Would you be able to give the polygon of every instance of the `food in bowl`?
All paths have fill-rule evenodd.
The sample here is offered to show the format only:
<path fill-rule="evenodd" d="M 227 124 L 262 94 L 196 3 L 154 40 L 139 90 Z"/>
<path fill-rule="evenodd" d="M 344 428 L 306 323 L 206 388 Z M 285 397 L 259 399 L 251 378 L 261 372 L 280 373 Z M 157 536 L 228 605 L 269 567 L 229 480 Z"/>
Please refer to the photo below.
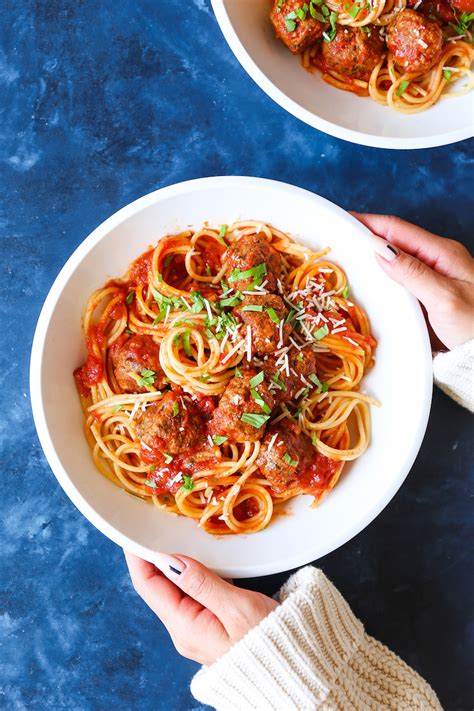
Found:
<path fill-rule="evenodd" d="M 364 374 L 373 366 L 376 345 L 365 311 L 352 300 L 345 272 L 326 258 L 329 248 L 316 252 L 293 241 L 288 235 L 267 224 L 246 220 L 216 229 L 205 227 L 165 237 L 132 262 L 124 278 L 111 280 L 90 296 L 83 321 L 88 356 L 84 364 L 74 372 L 86 418 L 85 431 L 97 468 L 115 484 L 169 512 L 194 518 L 205 531 L 214 534 L 254 533 L 265 528 L 275 515 L 275 507 L 302 493 L 313 495 L 315 505 L 336 485 L 345 462 L 362 456 L 370 441 L 370 405 L 378 402 L 358 391 Z"/>
<path fill-rule="evenodd" d="M 474 85 L 474 77 L 471 67 L 474 57 L 473 44 L 474 0 L 407 0 L 391 0 L 307 0 L 275 0 L 269 16 L 276 34 L 293 53 L 302 55 L 302 64 L 307 70 L 319 69 L 325 81 L 335 87 L 362 96 L 366 96 L 401 113 L 411 114 L 426 110 L 441 98 L 468 93 Z M 457 80 L 463 80 L 463 86 L 447 91 Z"/>

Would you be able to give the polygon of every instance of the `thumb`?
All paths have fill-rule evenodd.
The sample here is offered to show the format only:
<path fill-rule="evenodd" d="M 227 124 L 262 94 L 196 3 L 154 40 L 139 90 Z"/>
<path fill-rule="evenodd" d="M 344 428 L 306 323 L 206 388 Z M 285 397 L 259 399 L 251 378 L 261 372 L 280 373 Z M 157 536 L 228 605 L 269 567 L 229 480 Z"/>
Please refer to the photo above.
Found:
<path fill-rule="evenodd" d="M 424 263 L 415 257 L 404 252 L 397 248 L 397 255 L 389 260 L 376 253 L 377 261 L 389 277 L 404 287 L 428 308 L 440 296 L 440 290 L 443 286 L 445 278 L 437 273 Z"/>
<path fill-rule="evenodd" d="M 224 609 L 232 604 L 232 600 L 238 593 L 238 589 L 218 576 L 203 565 L 191 558 L 181 555 L 169 555 L 161 553 L 155 553 L 153 562 L 158 569 L 186 594 L 220 618 Z"/>

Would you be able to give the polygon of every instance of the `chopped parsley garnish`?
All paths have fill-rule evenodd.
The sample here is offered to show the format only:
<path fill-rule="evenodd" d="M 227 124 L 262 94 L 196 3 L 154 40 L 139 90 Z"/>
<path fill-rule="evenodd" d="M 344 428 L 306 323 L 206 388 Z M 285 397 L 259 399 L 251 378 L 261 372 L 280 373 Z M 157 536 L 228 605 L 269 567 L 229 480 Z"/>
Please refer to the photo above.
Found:
<path fill-rule="evenodd" d="M 240 420 L 246 424 L 249 424 L 257 429 L 263 426 L 267 422 L 271 415 L 265 415 L 253 413 L 244 412 L 241 417 Z"/>
<path fill-rule="evenodd" d="M 299 353 L 297 357 L 297 361 L 301 363 L 302 361 L 303 363 L 303 354 L 301 353 Z"/>
<path fill-rule="evenodd" d="M 348 12 L 349 15 L 354 19 L 356 19 L 361 9 L 360 7 L 357 7 L 357 5 L 353 5 L 351 9 Z"/>
<path fill-rule="evenodd" d="M 238 306 L 244 297 L 243 296 L 238 290 L 234 295 L 221 300 L 219 303 L 220 307 L 222 308 L 227 306 L 230 307 Z"/>
<path fill-rule="evenodd" d="M 172 463 L 170 462 L 173 461 L 173 456 L 170 455 L 164 452 L 162 453 L 166 464 Z"/>
<path fill-rule="evenodd" d="M 265 376 L 264 371 L 260 371 L 257 375 L 250 379 L 249 383 L 251 388 L 256 388 L 259 384 L 263 382 Z"/>
<path fill-rule="evenodd" d="M 157 273 L 156 276 L 158 282 L 162 282 L 163 281 L 163 277 L 161 273 Z"/>
<path fill-rule="evenodd" d="M 445 69 L 443 69 L 443 78 L 447 81 L 449 81 L 452 75 L 452 71 Z"/>
<path fill-rule="evenodd" d="M 315 431 L 312 432 L 311 440 L 314 447 L 318 446 L 317 445 L 317 436 Z"/>
<path fill-rule="evenodd" d="M 228 438 L 227 436 L 223 436 L 213 435 L 212 438 L 213 441 L 216 446 L 219 446 L 228 440 Z"/>
<path fill-rule="evenodd" d="M 174 417 L 178 416 L 179 412 L 179 406 L 177 401 L 174 401 L 173 404 L 173 408 L 172 412 L 173 416 Z"/>
<path fill-rule="evenodd" d="M 204 371 L 201 375 L 199 379 L 200 381 L 205 383 L 206 382 L 209 380 L 210 376 L 208 372 L 206 371 Z"/>
<path fill-rule="evenodd" d="M 150 386 L 154 384 L 155 378 L 156 373 L 152 370 L 146 369 L 142 369 L 140 373 L 141 377 L 138 381 L 138 385 L 142 387 L 146 387 Z"/>
<path fill-rule="evenodd" d="M 283 460 L 289 465 L 293 467 L 296 467 L 298 462 L 298 460 L 293 460 L 289 453 L 285 453 L 283 456 Z"/>
<path fill-rule="evenodd" d="M 212 274 L 211 269 L 209 264 L 206 264 L 205 268 L 205 272 L 207 276 L 211 276 Z"/>
<path fill-rule="evenodd" d="M 127 333 L 129 335 L 133 335 L 133 333 L 130 328 L 126 327 L 128 328 L 125 328 L 125 333 Z"/>
<path fill-rule="evenodd" d="M 396 92 L 396 95 L 399 97 L 403 94 L 409 85 L 409 80 L 403 80 L 400 84 Z"/>
<path fill-rule="evenodd" d="M 248 305 L 244 305 L 241 309 L 242 312 L 261 312 L 263 311 L 263 307 L 262 305 L 252 304 L 246 304 Z"/>
<path fill-rule="evenodd" d="M 263 278 L 267 273 L 267 268 L 266 263 L 263 262 L 248 270 L 244 271 L 237 269 L 233 271 L 229 277 L 229 282 L 233 282 L 248 279 L 253 279 L 255 285 L 259 285 L 263 282 Z"/>
<path fill-rule="evenodd" d="M 275 382 L 280 389 L 284 391 L 287 389 L 285 384 L 280 378 L 281 371 L 277 371 L 272 377 L 273 382 Z"/>
<path fill-rule="evenodd" d="M 275 310 L 271 307 L 267 308 L 266 307 L 266 311 L 271 320 L 275 323 L 278 324 L 280 323 L 280 320 Z"/>
<path fill-rule="evenodd" d="M 343 298 L 347 299 L 349 295 L 349 285 L 346 284 L 346 285 L 342 291 L 341 294 Z"/>
<path fill-rule="evenodd" d="M 474 19 L 474 12 L 469 13 L 465 12 L 462 12 L 461 16 L 456 18 L 457 24 L 450 22 L 449 25 L 455 30 L 456 34 L 464 36 L 470 30 L 470 26 Z"/>
<path fill-rule="evenodd" d="M 206 299 L 201 295 L 199 291 L 191 292 L 190 297 L 192 302 L 191 311 L 194 313 L 199 313 L 206 308 Z"/>
<path fill-rule="evenodd" d="M 113 407 L 111 411 L 113 413 L 115 413 L 121 410 L 123 406 L 122 405 L 118 405 L 114 407 Z"/>
<path fill-rule="evenodd" d="M 224 238 L 226 235 L 227 230 L 227 226 L 226 224 L 222 224 L 220 228 L 218 239 L 218 240 L 222 245 L 226 247 L 227 250 L 228 246 Z"/>
<path fill-rule="evenodd" d="M 325 323 L 324 325 L 314 332 L 313 336 L 315 340 L 320 340 L 326 336 L 329 332 L 329 328 Z"/>
<path fill-rule="evenodd" d="M 155 489 L 159 487 L 158 486 L 157 483 L 152 480 L 145 480 L 144 483 L 147 487 Z"/>
<path fill-rule="evenodd" d="M 235 377 L 242 378 L 243 376 L 242 372 L 241 371 L 237 366 L 234 371 Z"/>
<path fill-rule="evenodd" d="M 336 36 L 337 32 L 337 26 L 336 26 L 338 15 L 336 12 L 331 12 L 329 16 L 330 30 L 323 33 L 323 38 L 325 42 L 330 42 L 334 40 Z M 323 6 L 323 14 L 324 12 L 324 8 L 327 6 Z"/>
<path fill-rule="evenodd" d="M 192 352 L 190 342 L 190 329 L 187 329 L 182 335 L 182 340 L 183 346 L 185 353 L 188 357 L 192 357 Z"/>
<path fill-rule="evenodd" d="M 317 387 L 317 393 L 326 392 L 329 388 L 328 384 L 324 382 L 321 382 L 315 374 L 310 374 L 308 377 L 311 382 Z"/>
<path fill-rule="evenodd" d="M 252 388 L 251 388 L 250 392 L 258 405 L 260 406 L 264 413 L 268 415 L 271 413 L 271 409 L 268 405 L 263 399 L 256 389 Z"/>
<path fill-rule="evenodd" d="M 127 305 L 131 304 L 134 298 L 135 294 L 135 293 L 133 290 L 129 292 L 125 300 L 125 302 Z"/>
<path fill-rule="evenodd" d="M 181 488 L 188 492 L 192 491 L 195 487 L 195 485 L 190 475 L 186 474 L 183 474 L 183 483 Z"/>
<path fill-rule="evenodd" d="M 167 256 L 165 260 L 164 265 L 165 268 L 169 267 L 170 264 L 173 259 L 174 255 L 172 254 L 171 254 Z"/>

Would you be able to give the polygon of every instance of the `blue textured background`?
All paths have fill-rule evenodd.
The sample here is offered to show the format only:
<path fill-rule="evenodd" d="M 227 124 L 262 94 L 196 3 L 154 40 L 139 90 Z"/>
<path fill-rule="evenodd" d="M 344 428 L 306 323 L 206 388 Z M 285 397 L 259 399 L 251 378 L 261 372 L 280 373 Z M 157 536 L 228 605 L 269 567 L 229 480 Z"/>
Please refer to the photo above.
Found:
<path fill-rule="evenodd" d="M 473 146 L 467 143 L 421 152 L 393 152 L 360 147 L 333 139 L 300 123 L 271 102 L 240 68 L 221 36 L 207 0 L 140 1 L 124 0 L 5 0 L 0 29 L 0 168 L 2 253 L 1 310 L 6 319 L 1 331 L 0 367 L 3 551 L 4 708 L 11 709 L 52 709 L 183 710 L 198 709 L 187 688 L 196 665 L 177 656 L 162 626 L 131 590 L 121 551 L 93 528 L 73 507 L 54 479 L 40 449 L 31 418 L 28 391 L 29 349 L 41 304 L 64 261 L 93 228 L 121 206 L 160 186 L 195 177 L 219 174 L 249 174 L 284 180 L 314 190 L 347 208 L 392 212 L 468 243 L 473 230 L 472 193 Z M 474 640 L 469 621 L 473 592 L 469 553 L 473 530 L 468 475 L 472 466 L 469 415 L 436 391 L 428 433 L 412 473 L 399 494 L 371 526 L 344 547 L 319 562 L 375 636 L 385 642 L 432 683 L 447 710 L 467 710 L 473 706 L 468 671 Z M 249 581 L 247 585 L 273 592 L 286 576 Z"/>

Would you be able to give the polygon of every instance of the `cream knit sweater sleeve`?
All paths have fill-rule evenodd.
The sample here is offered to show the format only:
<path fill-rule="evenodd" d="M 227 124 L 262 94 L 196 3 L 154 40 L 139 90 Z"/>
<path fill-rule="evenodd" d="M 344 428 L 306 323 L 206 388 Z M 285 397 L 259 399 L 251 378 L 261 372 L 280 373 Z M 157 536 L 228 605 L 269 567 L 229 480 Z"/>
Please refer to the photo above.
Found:
<path fill-rule="evenodd" d="M 203 667 L 192 680 L 191 690 L 196 699 L 220 711 L 307 711 L 317 709 L 321 711 L 381 711 L 387 709 L 402 711 L 441 710 L 438 699 L 428 684 L 413 670 L 387 648 L 365 633 L 363 625 L 354 615 L 345 600 L 320 569 L 305 567 L 291 577 L 280 592 L 281 605 L 210 667 Z"/>
<path fill-rule="evenodd" d="M 474 412 L 474 340 L 471 340 L 462 345 L 458 346 L 449 352 L 436 354 L 433 361 L 434 377 L 435 382 L 442 390 L 459 404 L 467 408 L 470 412 Z"/>

